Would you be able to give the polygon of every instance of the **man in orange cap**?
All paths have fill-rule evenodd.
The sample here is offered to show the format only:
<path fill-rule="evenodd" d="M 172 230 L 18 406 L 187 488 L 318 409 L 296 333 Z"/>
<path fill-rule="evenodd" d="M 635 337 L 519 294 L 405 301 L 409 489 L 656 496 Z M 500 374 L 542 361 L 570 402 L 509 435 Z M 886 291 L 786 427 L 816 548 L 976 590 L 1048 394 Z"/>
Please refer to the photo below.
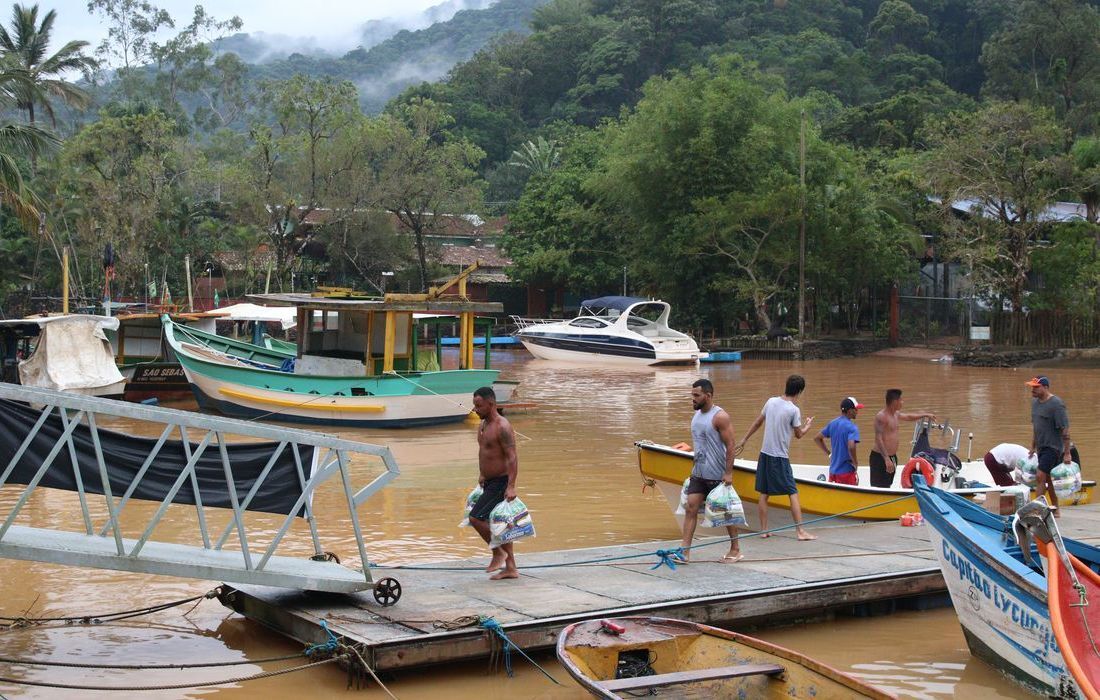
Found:
<path fill-rule="evenodd" d="M 1030 454 L 1038 454 L 1037 491 L 1039 495 L 1046 495 L 1053 511 L 1057 514 L 1058 501 L 1051 478 L 1051 471 L 1061 462 L 1068 464 L 1072 462 L 1072 457 L 1068 415 L 1064 402 L 1050 391 L 1050 380 L 1045 376 L 1035 376 L 1025 384 L 1031 388 L 1033 436 Z"/>

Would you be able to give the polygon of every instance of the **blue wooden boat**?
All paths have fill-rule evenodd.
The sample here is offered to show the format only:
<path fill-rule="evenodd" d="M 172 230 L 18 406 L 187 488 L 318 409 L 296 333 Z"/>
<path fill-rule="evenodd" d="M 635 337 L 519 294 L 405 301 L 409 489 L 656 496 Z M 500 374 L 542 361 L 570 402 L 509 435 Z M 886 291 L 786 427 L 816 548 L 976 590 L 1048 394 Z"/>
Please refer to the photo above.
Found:
<path fill-rule="evenodd" d="M 1026 551 L 1018 545 L 1012 519 L 994 514 L 963 498 L 937 488 L 930 488 L 917 476 L 914 487 L 921 512 L 930 530 L 930 538 L 970 652 L 1037 693 L 1059 697 L 1085 697 L 1068 669 L 1059 647 L 1048 610 L 1047 583 L 1037 551 L 1027 539 Z M 1066 537 L 1063 541 L 1066 550 L 1094 571 L 1100 571 L 1100 549 Z"/>
<path fill-rule="evenodd" d="M 519 344 L 519 340 L 513 336 L 490 336 L 490 342 L 491 346 L 514 346 Z M 456 337 L 443 337 L 440 343 L 444 346 L 458 346 L 460 343 L 460 338 Z M 472 343 L 476 346 L 485 346 L 485 340 L 484 336 L 475 336 Z"/>
<path fill-rule="evenodd" d="M 713 363 L 723 363 L 740 362 L 742 358 L 741 352 L 737 351 L 720 351 L 718 352 L 710 352 L 709 354 L 700 357 L 700 362 Z"/>

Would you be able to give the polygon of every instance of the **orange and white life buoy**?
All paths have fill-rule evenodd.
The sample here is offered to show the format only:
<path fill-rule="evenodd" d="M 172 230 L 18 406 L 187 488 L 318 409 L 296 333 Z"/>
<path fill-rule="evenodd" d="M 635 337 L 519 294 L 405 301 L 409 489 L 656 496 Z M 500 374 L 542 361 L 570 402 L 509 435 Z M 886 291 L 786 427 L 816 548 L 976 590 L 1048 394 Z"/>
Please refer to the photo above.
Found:
<path fill-rule="evenodd" d="M 933 466 L 925 459 L 920 457 L 913 457 L 907 463 L 902 473 L 901 484 L 903 488 L 913 488 L 912 475 L 915 470 L 919 469 L 927 485 L 933 485 L 935 475 Z"/>

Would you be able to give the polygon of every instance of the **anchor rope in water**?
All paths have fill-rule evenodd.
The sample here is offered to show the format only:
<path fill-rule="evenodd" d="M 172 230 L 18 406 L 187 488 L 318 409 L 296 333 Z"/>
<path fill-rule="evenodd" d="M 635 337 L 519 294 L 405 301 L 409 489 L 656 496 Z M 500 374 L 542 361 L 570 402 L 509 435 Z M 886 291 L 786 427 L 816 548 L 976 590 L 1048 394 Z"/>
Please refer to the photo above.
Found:
<path fill-rule="evenodd" d="M 657 568 L 667 566 L 672 569 L 676 568 L 675 562 L 670 558 L 674 554 L 730 542 L 730 538 L 726 537 L 709 542 L 666 550 L 662 549 L 647 552 L 549 564 L 538 564 L 519 566 L 519 570 L 536 570 L 607 564 L 645 557 L 658 556 Z M 476 566 L 391 565 L 384 565 L 369 563 L 370 569 L 383 570 L 458 571 L 484 571 L 484 567 Z M 800 524 L 804 527 L 909 499 L 911 494 L 805 521 Z M 781 532 L 801 526 L 793 523 L 764 530 L 739 535 L 739 539 L 754 537 Z"/>
<path fill-rule="evenodd" d="M 0 622 L 7 623 L 8 629 L 28 627 L 55 622 L 61 622 L 68 625 L 75 624 L 101 624 L 105 622 L 113 622 L 163 611 L 171 608 L 193 603 L 197 604 L 206 599 L 211 599 L 217 597 L 222 587 L 217 587 L 204 594 L 135 609 L 96 615 L 59 616 L 53 617 L 29 617 L 25 615 L 17 617 L 0 616 Z"/>
<path fill-rule="evenodd" d="M 176 684 L 158 685 L 124 686 L 99 686 L 76 684 L 67 684 L 16 678 L 0 677 L 0 683 L 71 690 L 145 692 L 161 690 L 178 690 L 240 683 L 249 681 L 278 676 L 317 667 L 348 658 L 344 656 L 334 656 L 329 658 L 304 664 L 289 668 L 263 672 L 246 676 L 212 681 Z"/>
<path fill-rule="evenodd" d="M 504 661 L 506 673 L 510 677 L 514 676 L 511 660 L 511 650 L 514 649 L 541 672 L 544 676 L 557 685 L 563 685 L 544 669 L 511 640 L 504 631 L 502 625 L 492 617 L 479 617 L 478 626 L 499 638 L 502 644 Z"/>

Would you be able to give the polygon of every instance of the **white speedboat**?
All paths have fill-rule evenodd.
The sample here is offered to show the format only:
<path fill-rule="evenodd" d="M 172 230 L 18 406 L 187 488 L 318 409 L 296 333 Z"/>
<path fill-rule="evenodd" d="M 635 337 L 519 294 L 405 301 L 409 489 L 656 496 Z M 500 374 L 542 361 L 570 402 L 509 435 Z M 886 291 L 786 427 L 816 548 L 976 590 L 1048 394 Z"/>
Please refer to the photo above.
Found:
<path fill-rule="evenodd" d="M 567 320 L 538 321 L 514 317 L 518 327 L 515 335 L 534 356 L 540 359 L 593 362 L 605 364 L 656 365 L 694 364 L 706 356 L 691 337 L 669 327 L 670 305 L 663 301 L 619 296 L 608 296 L 583 301 L 578 317 Z"/>

